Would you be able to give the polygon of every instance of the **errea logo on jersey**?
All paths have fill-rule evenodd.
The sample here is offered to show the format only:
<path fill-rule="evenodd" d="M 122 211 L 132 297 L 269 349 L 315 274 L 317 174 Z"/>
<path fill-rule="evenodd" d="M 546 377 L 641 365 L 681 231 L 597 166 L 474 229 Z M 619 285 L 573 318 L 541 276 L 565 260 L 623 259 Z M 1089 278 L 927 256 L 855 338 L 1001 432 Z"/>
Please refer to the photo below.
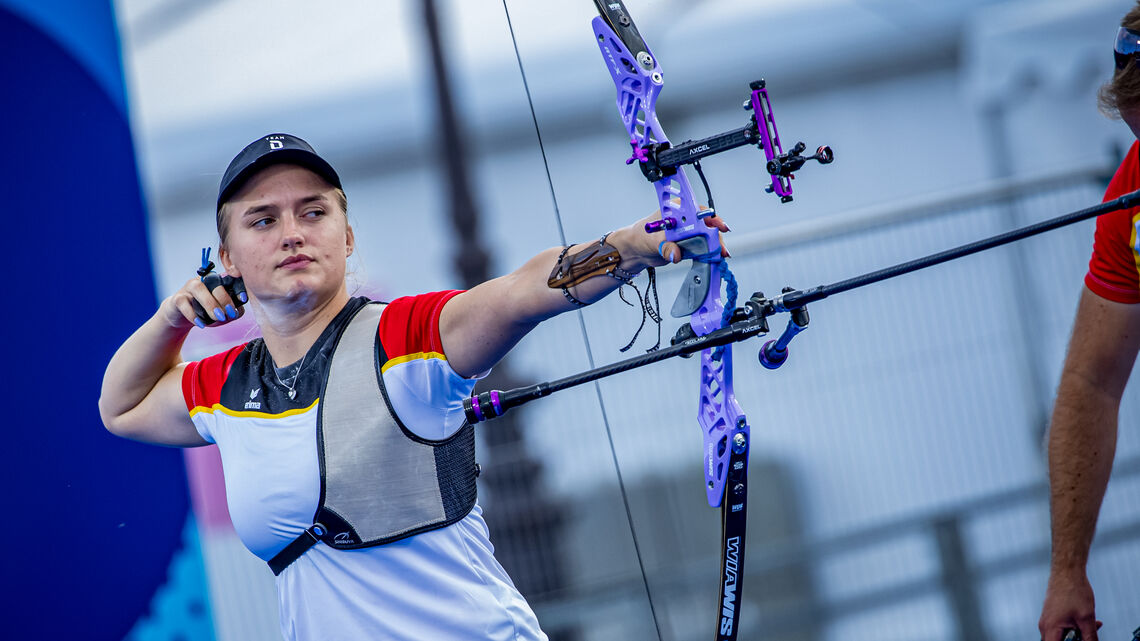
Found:
<path fill-rule="evenodd" d="M 261 403 L 253 401 L 252 399 L 256 398 L 260 392 L 260 388 L 255 388 L 250 392 L 249 397 L 252 400 L 245 402 L 244 408 L 248 410 L 259 410 L 261 407 Z"/>

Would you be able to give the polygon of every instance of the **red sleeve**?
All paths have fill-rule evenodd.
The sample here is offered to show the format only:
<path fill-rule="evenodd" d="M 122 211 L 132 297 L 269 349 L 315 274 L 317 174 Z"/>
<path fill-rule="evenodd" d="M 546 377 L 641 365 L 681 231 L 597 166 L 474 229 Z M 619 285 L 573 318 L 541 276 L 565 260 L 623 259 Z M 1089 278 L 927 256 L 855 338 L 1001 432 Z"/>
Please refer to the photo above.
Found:
<path fill-rule="evenodd" d="M 398 298 L 387 305 L 382 315 L 378 332 L 386 356 L 389 360 L 419 353 L 444 353 L 439 332 L 439 318 L 445 303 L 462 291 L 448 290 L 413 296 Z"/>
<path fill-rule="evenodd" d="M 1140 303 L 1140 258 L 1137 247 L 1137 226 L 1140 222 L 1140 207 L 1108 213 L 1097 218 L 1093 251 L 1085 281 L 1086 286 L 1097 295 L 1109 300 L 1122 303 Z M 1104 201 L 1110 200 L 1140 188 L 1140 140 L 1132 145 L 1107 188 Z"/>
<path fill-rule="evenodd" d="M 221 391 L 233 363 L 245 347 L 243 344 L 199 361 L 189 363 L 183 372 L 182 387 L 184 398 L 188 411 L 193 411 L 195 407 L 211 408 L 220 402 Z"/>

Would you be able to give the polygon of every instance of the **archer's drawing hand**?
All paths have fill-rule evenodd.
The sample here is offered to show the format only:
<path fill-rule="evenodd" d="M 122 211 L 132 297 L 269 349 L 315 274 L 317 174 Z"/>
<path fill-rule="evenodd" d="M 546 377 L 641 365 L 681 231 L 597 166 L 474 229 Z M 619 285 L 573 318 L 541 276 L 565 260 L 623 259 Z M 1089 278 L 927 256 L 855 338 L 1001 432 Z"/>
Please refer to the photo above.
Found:
<path fill-rule="evenodd" d="M 235 301 L 223 286 L 219 285 L 210 291 L 200 278 L 190 278 L 184 286 L 161 303 L 159 312 L 161 317 L 174 328 L 188 330 L 194 325 L 204 329 L 208 324 L 202 317 L 209 318 L 211 327 L 219 326 L 241 317 L 244 313 L 243 305 L 245 301 Z"/>
<path fill-rule="evenodd" d="M 1079 629 L 1081 641 L 1098 641 L 1097 631 L 1102 624 L 1096 620 L 1094 594 L 1084 569 L 1066 571 L 1055 569 L 1050 574 L 1042 613 L 1039 622 L 1039 629 L 1042 641 L 1062 641 L 1066 629 Z"/>

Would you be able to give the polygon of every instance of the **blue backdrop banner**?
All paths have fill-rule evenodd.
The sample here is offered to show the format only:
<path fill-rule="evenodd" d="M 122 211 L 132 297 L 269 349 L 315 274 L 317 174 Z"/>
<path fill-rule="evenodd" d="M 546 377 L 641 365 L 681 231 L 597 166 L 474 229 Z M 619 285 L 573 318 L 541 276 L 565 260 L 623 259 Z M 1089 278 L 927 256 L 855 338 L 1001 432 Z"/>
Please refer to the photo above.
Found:
<path fill-rule="evenodd" d="M 181 543 L 189 500 L 180 451 L 127 442 L 104 431 L 96 408 L 103 370 L 117 346 L 156 309 L 155 288 L 147 242 L 146 221 L 127 115 L 113 10 L 109 2 L 0 0 L 0 76 L 3 80 L 1 171 L 9 220 L 8 264 L 18 272 L 6 288 L 4 389 L 10 398 L 2 463 L 8 488 L 3 533 L 6 627 L 0 636 L 15 639 L 122 639 L 147 610 Z"/>

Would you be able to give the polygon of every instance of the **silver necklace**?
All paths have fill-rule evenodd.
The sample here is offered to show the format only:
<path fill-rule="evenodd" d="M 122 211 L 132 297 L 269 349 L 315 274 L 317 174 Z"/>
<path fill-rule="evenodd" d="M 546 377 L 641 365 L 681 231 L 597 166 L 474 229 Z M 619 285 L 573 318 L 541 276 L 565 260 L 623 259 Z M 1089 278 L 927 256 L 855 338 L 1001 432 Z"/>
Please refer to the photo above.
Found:
<path fill-rule="evenodd" d="M 299 378 L 299 374 L 301 373 L 307 353 L 302 358 L 296 369 L 290 384 L 286 385 L 281 379 L 274 361 L 271 359 L 275 376 L 281 386 L 287 389 L 287 395 L 290 400 L 293 400 L 296 396 L 296 392 L 295 387 Z"/>

